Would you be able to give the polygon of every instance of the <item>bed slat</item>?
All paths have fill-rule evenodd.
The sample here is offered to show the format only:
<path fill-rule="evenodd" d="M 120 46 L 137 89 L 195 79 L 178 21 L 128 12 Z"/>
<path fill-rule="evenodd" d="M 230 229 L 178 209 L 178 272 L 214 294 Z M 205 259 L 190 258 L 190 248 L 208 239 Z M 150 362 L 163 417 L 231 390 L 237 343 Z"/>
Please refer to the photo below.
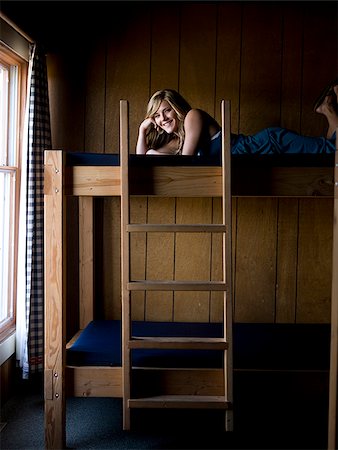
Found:
<path fill-rule="evenodd" d="M 127 231 L 132 232 L 209 232 L 226 232 L 226 226 L 222 224 L 129 224 L 127 227 Z"/>
<path fill-rule="evenodd" d="M 227 287 L 226 283 L 222 282 L 212 281 L 196 281 L 192 282 L 184 281 L 155 281 L 143 280 L 141 281 L 128 282 L 127 286 L 130 291 L 142 290 L 165 291 L 169 290 L 172 291 L 225 291 Z"/>
<path fill-rule="evenodd" d="M 229 407 L 229 403 L 224 396 L 210 396 L 188 395 L 164 395 L 162 396 L 149 397 L 136 399 L 134 398 L 129 400 L 128 404 L 130 408 L 169 408 L 192 409 L 226 409 Z"/>
<path fill-rule="evenodd" d="M 132 349 L 192 349 L 201 350 L 199 349 L 208 350 L 226 350 L 228 347 L 228 343 L 222 338 L 204 338 L 182 337 L 133 337 L 128 346 Z"/>

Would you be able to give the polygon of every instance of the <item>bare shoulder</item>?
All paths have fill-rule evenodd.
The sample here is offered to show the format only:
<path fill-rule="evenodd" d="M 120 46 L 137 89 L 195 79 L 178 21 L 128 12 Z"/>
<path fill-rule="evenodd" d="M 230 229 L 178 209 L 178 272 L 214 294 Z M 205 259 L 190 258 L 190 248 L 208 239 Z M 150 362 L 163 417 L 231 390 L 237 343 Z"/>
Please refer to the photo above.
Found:
<path fill-rule="evenodd" d="M 209 127 L 213 130 L 219 131 L 218 130 L 220 127 L 216 120 L 208 113 L 205 111 L 201 109 L 195 108 L 196 109 L 191 109 L 187 114 L 185 119 L 186 123 L 190 124 L 193 122 L 199 122 L 205 126 Z"/>
<path fill-rule="evenodd" d="M 186 116 L 184 125 L 186 130 L 200 130 L 206 135 L 210 137 L 214 136 L 221 128 L 217 121 L 209 114 L 205 111 L 201 109 L 191 109 Z"/>
<path fill-rule="evenodd" d="M 194 118 L 198 117 L 202 117 L 201 118 L 207 114 L 206 112 L 200 109 L 196 108 L 191 108 L 186 115 L 187 119 L 189 117 L 194 117 Z"/>
<path fill-rule="evenodd" d="M 207 113 L 200 109 L 194 108 L 190 110 L 189 110 L 185 117 L 185 124 L 188 124 L 194 122 L 206 122 L 207 117 Z"/>

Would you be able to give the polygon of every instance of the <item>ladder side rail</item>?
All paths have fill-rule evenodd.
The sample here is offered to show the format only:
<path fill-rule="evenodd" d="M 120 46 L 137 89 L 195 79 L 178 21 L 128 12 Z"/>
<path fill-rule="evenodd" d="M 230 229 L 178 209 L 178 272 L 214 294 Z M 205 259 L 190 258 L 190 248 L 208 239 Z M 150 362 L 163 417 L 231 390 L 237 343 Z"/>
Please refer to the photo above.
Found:
<path fill-rule="evenodd" d="M 228 349 L 224 355 L 224 375 L 225 397 L 232 405 L 233 401 L 233 388 L 232 333 L 232 315 L 233 317 L 232 294 L 232 203 L 231 180 L 231 125 L 230 104 L 230 100 L 221 100 L 221 107 L 222 143 L 222 200 L 223 222 L 226 226 L 227 232 L 223 234 L 223 274 L 227 289 L 224 293 L 224 300 L 223 311 L 224 317 L 223 321 L 224 329 L 224 336 L 228 344 Z M 233 413 L 232 408 L 226 412 L 225 422 L 225 427 L 226 431 L 233 431 Z"/>
<path fill-rule="evenodd" d="M 129 270 L 130 266 L 130 249 L 129 234 L 126 227 L 129 223 L 129 130 L 129 105 L 127 100 L 120 100 L 120 160 L 121 182 L 121 290 L 122 312 L 122 363 L 123 367 L 122 371 L 123 413 L 123 430 L 130 430 L 130 410 L 128 405 L 131 389 L 130 383 L 131 375 L 131 357 L 129 345 L 131 330 L 131 316 L 130 293 L 128 286 L 130 274 Z"/>
<path fill-rule="evenodd" d="M 333 240 L 332 263 L 332 280 L 331 303 L 331 331 L 330 354 L 329 394 L 328 427 L 328 449 L 333 450 L 337 448 L 337 395 L 338 391 L 337 386 L 338 380 L 337 376 L 338 372 L 338 277 L 337 273 L 338 269 L 338 127 L 336 130 L 336 150 L 335 157 L 334 180 L 334 200 L 333 223 Z"/>

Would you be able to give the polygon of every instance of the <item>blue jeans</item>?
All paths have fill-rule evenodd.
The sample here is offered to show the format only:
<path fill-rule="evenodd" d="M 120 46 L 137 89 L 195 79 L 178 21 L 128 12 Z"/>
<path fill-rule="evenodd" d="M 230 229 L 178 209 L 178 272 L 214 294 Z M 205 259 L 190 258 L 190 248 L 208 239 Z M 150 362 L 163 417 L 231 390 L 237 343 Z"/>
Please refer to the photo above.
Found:
<path fill-rule="evenodd" d="M 231 148 L 232 154 L 257 154 L 310 153 L 331 153 L 335 151 L 335 136 L 329 139 L 322 137 L 303 136 L 286 129 L 278 127 L 269 127 L 251 136 L 245 136 L 241 134 L 237 135 L 232 135 L 231 144 Z"/>
<path fill-rule="evenodd" d="M 231 134 L 231 150 L 232 154 L 281 154 L 285 153 L 289 154 L 310 153 L 314 154 L 321 153 L 330 153 L 335 152 L 335 134 L 329 139 L 321 137 L 302 136 L 295 132 L 279 127 L 270 127 L 250 136 L 246 136 L 242 134 L 237 135 Z M 221 137 L 211 141 L 210 152 L 210 156 L 216 156 L 221 151 Z"/>

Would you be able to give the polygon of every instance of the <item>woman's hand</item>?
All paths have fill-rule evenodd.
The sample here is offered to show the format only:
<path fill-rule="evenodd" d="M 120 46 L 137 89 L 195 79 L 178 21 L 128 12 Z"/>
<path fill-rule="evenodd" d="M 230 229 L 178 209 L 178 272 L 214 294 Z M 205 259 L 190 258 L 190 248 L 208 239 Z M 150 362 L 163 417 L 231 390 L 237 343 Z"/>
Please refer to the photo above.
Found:
<path fill-rule="evenodd" d="M 142 121 L 139 128 L 139 132 L 141 133 L 141 132 L 145 133 L 153 126 L 157 131 L 157 126 L 154 120 L 155 119 L 150 118 L 146 118 L 146 119 Z"/>
<path fill-rule="evenodd" d="M 146 137 L 147 133 L 151 127 L 157 128 L 155 121 L 151 118 L 145 118 L 141 123 L 139 127 L 139 131 L 138 136 L 136 147 L 136 154 L 146 154 L 149 149 L 147 147 Z"/>

